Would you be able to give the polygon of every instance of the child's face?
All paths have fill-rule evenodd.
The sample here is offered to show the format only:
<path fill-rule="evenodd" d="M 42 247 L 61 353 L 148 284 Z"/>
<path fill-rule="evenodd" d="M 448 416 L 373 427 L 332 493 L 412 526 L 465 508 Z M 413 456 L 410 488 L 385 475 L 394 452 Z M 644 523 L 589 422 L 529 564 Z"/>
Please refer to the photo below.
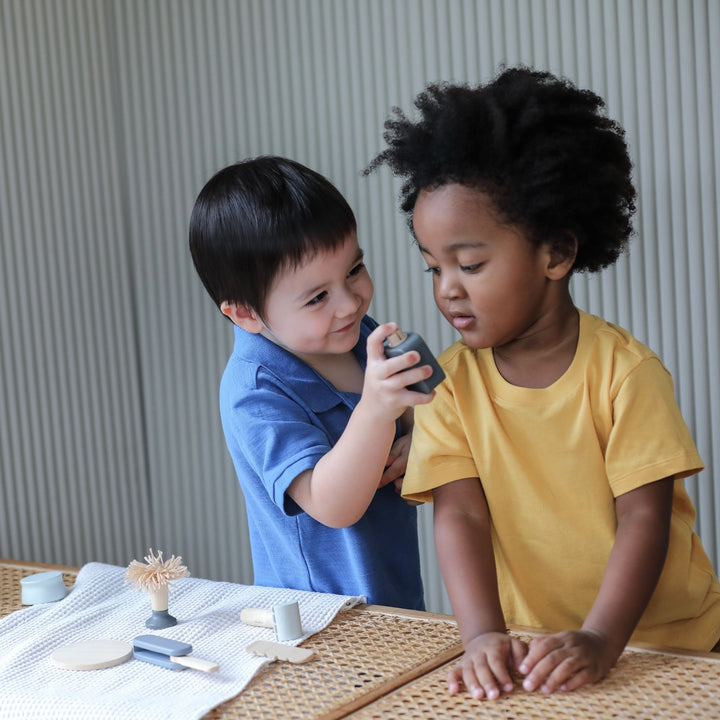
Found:
<path fill-rule="evenodd" d="M 450 184 L 419 194 L 413 213 L 413 226 L 420 249 L 432 275 L 435 301 L 445 317 L 461 334 L 465 342 L 472 348 L 499 347 L 531 334 L 536 324 L 553 302 L 546 268 L 551 256 L 548 247 L 534 247 L 517 227 L 502 223 L 494 212 L 491 203 L 485 194 L 462 185 Z"/>
<path fill-rule="evenodd" d="M 352 350 L 359 338 L 361 320 L 368 310 L 373 294 L 373 284 L 363 260 L 363 254 L 358 245 L 356 234 L 352 233 L 342 246 L 333 251 L 318 253 L 297 267 L 280 273 L 266 299 L 262 334 L 297 355 L 309 359 L 316 355 L 339 354 Z"/>

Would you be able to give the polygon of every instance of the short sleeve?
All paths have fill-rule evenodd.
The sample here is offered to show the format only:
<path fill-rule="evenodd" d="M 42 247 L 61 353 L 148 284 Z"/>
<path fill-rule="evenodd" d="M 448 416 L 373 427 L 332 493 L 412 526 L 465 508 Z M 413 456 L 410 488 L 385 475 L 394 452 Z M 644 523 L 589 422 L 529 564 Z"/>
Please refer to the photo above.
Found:
<path fill-rule="evenodd" d="M 466 432 L 457 411 L 450 382 L 446 380 L 438 386 L 432 403 L 415 407 L 412 441 L 402 492 L 403 496 L 418 501 L 427 502 L 432 501 L 432 489 L 451 482 L 468 477 L 478 477 L 478 471 L 466 438 Z"/>
<path fill-rule="evenodd" d="M 613 400 L 613 422 L 606 450 L 606 466 L 609 483 L 615 497 L 646 484 L 668 477 L 683 478 L 701 471 L 703 465 L 675 399 L 672 378 L 656 355 L 643 360 L 622 381 Z"/>
<path fill-rule="evenodd" d="M 286 502 L 285 492 L 294 479 L 303 472 L 314 467 L 321 457 L 331 449 L 330 440 L 323 428 L 313 422 L 307 410 L 281 387 L 267 380 L 259 383 L 256 388 L 240 397 L 223 415 L 226 436 L 232 454 L 240 453 L 244 461 L 260 480 L 274 503 L 289 514 L 295 514 L 301 510 L 291 502 Z"/>

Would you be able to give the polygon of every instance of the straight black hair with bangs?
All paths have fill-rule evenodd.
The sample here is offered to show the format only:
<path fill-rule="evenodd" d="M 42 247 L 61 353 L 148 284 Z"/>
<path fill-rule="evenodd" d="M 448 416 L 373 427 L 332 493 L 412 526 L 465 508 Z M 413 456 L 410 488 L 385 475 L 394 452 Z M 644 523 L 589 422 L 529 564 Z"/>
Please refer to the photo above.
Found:
<path fill-rule="evenodd" d="M 354 213 L 341 193 L 321 174 L 293 160 L 276 156 L 261 156 L 236 163 L 217 172 L 202 189 L 192 210 L 189 229 L 189 246 L 194 265 L 207 291 L 218 307 L 224 302 L 242 304 L 263 316 L 267 294 L 279 272 L 294 267 L 316 253 L 339 248 L 357 228 Z"/>

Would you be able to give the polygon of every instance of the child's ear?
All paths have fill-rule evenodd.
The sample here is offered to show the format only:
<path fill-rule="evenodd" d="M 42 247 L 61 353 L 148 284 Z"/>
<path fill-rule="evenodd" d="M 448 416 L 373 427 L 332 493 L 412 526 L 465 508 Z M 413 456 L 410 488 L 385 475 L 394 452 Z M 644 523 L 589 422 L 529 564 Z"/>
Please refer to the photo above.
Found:
<path fill-rule="evenodd" d="M 254 310 L 244 305 L 223 301 L 220 306 L 221 312 L 225 315 L 237 326 L 251 333 L 260 333 L 264 328 L 264 324 L 260 318 Z"/>
<path fill-rule="evenodd" d="M 572 233 L 567 232 L 561 242 L 547 245 L 548 257 L 548 263 L 546 267 L 546 276 L 550 279 L 555 280 L 559 280 L 567 276 L 572 269 L 576 258 L 578 246 L 577 237 Z"/>

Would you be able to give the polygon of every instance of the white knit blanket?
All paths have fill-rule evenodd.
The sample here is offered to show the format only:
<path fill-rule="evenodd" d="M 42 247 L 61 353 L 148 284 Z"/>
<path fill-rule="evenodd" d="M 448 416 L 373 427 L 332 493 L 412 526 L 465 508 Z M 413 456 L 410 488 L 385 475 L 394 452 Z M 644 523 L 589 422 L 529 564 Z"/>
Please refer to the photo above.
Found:
<path fill-rule="evenodd" d="M 118 720 L 195 719 L 242 691 L 262 665 L 271 660 L 248 654 L 245 649 L 254 639 L 275 640 L 273 629 L 244 625 L 238 618 L 243 607 L 269 608 L 283 602 L 298 601 L 304 635 L 290 644 L 295 645 L 326 627 L 340 610 L 355 606 L 363 598 L 209 581 L 189 577 L 176 581 L 169 597 L 169 613 L 178 619 L 177 626 L 153 632 L 144 626 L 151 612 L 149 595 L 125 584 L 125 568 L 90 562 L 80 570 L 75 585 L 63 601 L 27 607 L 0 620 L 0 718 L 10 720 L 29 718 L 36 720 L 85 720 L 107 718 Z M 49 657 L 56 648 L 72 643 L 96 639 L 114 639 L 132 643 L 134 636 L 152 633 L 192 644 L 192 655 L 219 663 L 220 672 L 208 673 L 190 669 L 177 672 L 134 659 L 118 666 L 92 671 L 72 671 L 55 667 Z"/>

